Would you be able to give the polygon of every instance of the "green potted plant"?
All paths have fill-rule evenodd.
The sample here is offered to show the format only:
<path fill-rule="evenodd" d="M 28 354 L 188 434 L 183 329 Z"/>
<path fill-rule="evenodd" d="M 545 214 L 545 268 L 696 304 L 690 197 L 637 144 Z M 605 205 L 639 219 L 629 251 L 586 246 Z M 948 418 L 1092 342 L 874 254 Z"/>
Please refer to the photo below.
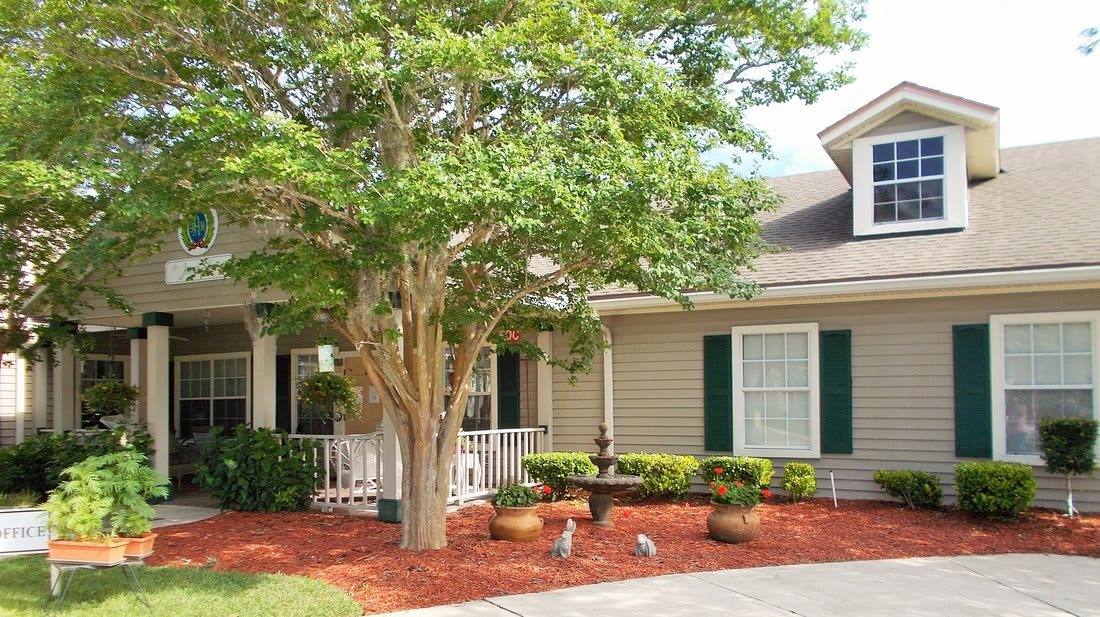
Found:
<path fill-rule="evenodd" d="M 105 456 L 105 468 L 109 490 L 112 500 L 110 519 L 110 528 L 128 543 L 125 553 L 126 558 L 142 559 L 152 553 L 156 534 L 151 531 L 155 511 L 149 503 L 150 499 L 164 499 L 168 497 L 169 480 L 159 474 L 149 466 L 147 457 L 133 448 Z"/>
<path fill-rule="evenodd" d="M 301 380 L 298 385 L 298 398 L 305 404 L 314 406 L 322 414 L 329 414 L 334 415 L 339 413 L 352 418 L 357 418 L 361 415 L 362 407 L 362 401 L 353 383 L 348 377 L 334 373 L 325 372 L 313 374 Z"/>
<path fill-rule="evenodd" d="M 496 513 L 489 523 L 490 536 L 492 539 L 519 542 L 528 542 L 537 540 L 543 528 L 544 522 L 537 516 L 539 499 L 538 493 L 530 487 L 520 484 L 511 484 L 500 487 L 491 502 Z"/>
<path fill-rule="evenodd" d="M 134 386 L 118 381 L 100 381 L 83 390 L 81 397 L 84 402 L 84 416 L 83 423 L 87 426 L 93 426 L 98 423 L 102 416 L 128 415 L 132 409 L 139 396 L 139 390 Z"/>
<path fill-rule="evenodd" d="M 728 543 L 739 543 L 751 541 L 758 533 L 760 524 L 759 517 L 753 510 L 762 498 L 772 497 L 768 488 L 761 489 L 738 480 L 729 481 L 721 479 L 710 481 L 711 503 L 714 508 L 707 518 L 708 533 L 713 539 Z M 722 478 L 724 471 L 721 467 L 713 469 L 714 478 Z"/>
<path fill-rule="evenodd" d="M 149 467 L 147 457 L 131 446 L 121 451 L 90 457 L 61 472 L 65 479 L 51 494 L 44 507 L 47 513 L 49 528 L 60 538 L 49 542 L 50 559 L 91 563 L 115 563 L 126 557 L 142 558 L 152 552 L 151 522 L 155 514 L 147 499 L 155 497 L 166 498 L 168 481 Z"/>
<path fill-rule="evenodd" d="M 63 481 L 53 490 L 44 506 L 50 531 L 58 537 L 48 542 L 49 557 L 56 560 L 97 564 L 117 563 L 123 561 L 127 542 L 118 538 L 113 531 L 105 526 L 105 520 L 110 514 L 114 503 L 104 478 L 102 456 L 94 456 L 61 471 Z"/>

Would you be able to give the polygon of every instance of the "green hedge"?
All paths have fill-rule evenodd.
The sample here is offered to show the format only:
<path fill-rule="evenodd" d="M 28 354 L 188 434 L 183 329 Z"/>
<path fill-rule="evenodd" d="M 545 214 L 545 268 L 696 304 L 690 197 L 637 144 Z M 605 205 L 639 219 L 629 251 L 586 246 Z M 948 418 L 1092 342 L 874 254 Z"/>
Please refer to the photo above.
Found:
<path fill-rule="evenodd" d="M 130 426 L 107 430 L 72 432 L 56 435 L 40 435 L 32 437 L 19 444 L 0 448 L 0 493 L 32 493 L 42 497 L 59 485 L 61 471 L 90 457 L 121 451 L 120 438 L 126 432 L 128 442 L 147 457 L 150 453 L 150 437 L 143 426 Z"/>
<path fill-rule="evenodd" d="M 550 452 L 525 455 L 521 461 L 524 470 L 537 481 L 548 486 L 552 489 L 551 500 L 557 501 L 564 498 L 566 490 L 565 477 L 572 475 L 594 475 L 598 470 L 589 458 L 588 454 L 580 452 Z"/>
<path fill-rule="evenodd" d="M 1051 417 L 1041 419 L 1039 426 L 1039 441 L 1043 459 L 1048 472 L 1064 475 L 1091 475 L 1096 466 L 1095 447 L 1098 431 L 1098 422 L 1092 418 L 1074 417 Z"/>
<path fill-rule="evenodd" d="M 788 462 L 784 467 L 784 476 L 782 482 L 782 488 L 789 493 L 793 501 L 800 501 L 808 497 L 812 497 L 817 492 L 816 471 L 812 464 L 799 462 Z"/>
<path fill-rule="evenodd" d="M 626 475 L 637 475 L 643 477 L 643 483 L 637 487 L 637 494 L 642 497 L 662 497 L 679 498 L 687 495 L 690 490 L 692 480 L 699 466 L 699 462 L 691 456 L 656 453 L 630 453 L 619 456 L 616 473 Z"/>
<path fill-rule="evenodd" d="M 1012 518 L 1029 508 L 1035 498 L 1036 484 L 1031 467 L 1022 464 L 999 461 L 974 462 L 962 463 L 955 466 L 955 478 L 958 495 L 958 504 L 961 510 L 993 517 Z"/>
<path fill-rule="evenodd" d="M 936 508 L 942 504 L 943 496 L 942 486 L 937 476 L 929 472 L 914 470 L 877 470 L 874 475 L 874 481 L 888 494 L 905 502 L 911 508 Z"/>
<path fill-rule="evenodd" d="M 311 502 L 321 462 L 316 459 L 315 450 L 320 444 L 315 440 L 291 440 L 283 431 L 280 437 L 270 429 L 264 428 L 254 430 L 239 424 L 230 438 L 223 436 L 215 427 L 213 443 L 200 454 L 196 475 L 199 481 L 220 504 L 223 509 L 246 511 L 298 511 L 307 509 Z"/>
<path fill-rule="evenodd" d="M 738 480 L 748 486 L 762 490 L 769 487 L 774 471 L 772 460 L 763 458 L 718 456 L 704 459 L 700 463 L 701 474 L 705 482 L 719 481 L 730 483 Z M 721 469 L 722 473 L 715 473 L 715 469 Z"/>

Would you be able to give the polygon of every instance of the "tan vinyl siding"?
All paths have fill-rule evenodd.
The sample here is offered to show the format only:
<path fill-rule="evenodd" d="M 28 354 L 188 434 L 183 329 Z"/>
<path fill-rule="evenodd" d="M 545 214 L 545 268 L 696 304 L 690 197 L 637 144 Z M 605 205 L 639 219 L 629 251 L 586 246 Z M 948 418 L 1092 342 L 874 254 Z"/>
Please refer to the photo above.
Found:
<path fill-rule="evenodd" d="M 862 134 L 861 137 L 868 137 L 928 129 L 951 126 L 951 123 L 910 111 L 906 111 L 895 116 Z"/>
<path fill-rule="evenodd" d="M 144 260 L 123 266 L 121 275 L 110 280 L 109 285 L 132 305 L 134 315 L 155 311 L 169 312 L 200 308 L 243 305 L 252 298 L 248 288 L 228 280 L 191 282 L 167 286 L 165 279 L 166 262 L 191 258 L 181 247 L 174 233 L 162 239 L 160 252 Z M 243 228 L 227 225 L 223 222 L 215 242 L 204 258 L 227 254 L 243 257 L 259 249 L 270 232 L 258 227 Z M 81 318 L 93 323 L 97 318 L 120 315 L 120 311 L 106 306 L 102 298 L 89 298 L 92 308 L 82 314 Z M 265 294 L 265 298 L 272 299 L 276 294 Z"/>
<path fill-rule="evenodd" d="M 603 383 L 601 359 L 598 355 L 593 362 L 593 371 L 576 375 L 574 384 L 569 383 L 569 373 L 558 368 L 553 369 L 553 397 L 554 402 L 553 419 L 553 429 L 554 449 L 560 451 L 594 451 L 595 447 L 592 440 L 598 435 L 597 427 L 603 420 Z M 568 354 L 568 341 L 563 337 L 557 334 L 553 338 L 553 356 L 562 357 Z"/>
<path fill-rule="evenodd" d="M 751 308 L 607 317 L 606 322 L 614 337 L 615 451 L 657 451 L 704 456 L 717 454 L 703 451 L 702 347 L 703 335 L 728 333 L 733 326 L 807 322 L 817 322 L 821 330 L 852 329 L 853 455 L 826 455 L 810 461 L 818 470 L 820 495 L 827 494 L 829 469 L 834 472 L 839 497 L 885 499 L 871 477 L 880 467 L 921 469 L 939 474 L 949 501 L 953 501 L 954 441 L 952 325 L 988 322 L 989 314 L 1100 309 L 1100 291 L 1092 291 L 985 296 L 881 302 L 835 303 L 786 307 Z M 599 382 L 567 396 L 555 380 L 555 423 L 559 422 L 560 401 L 571 402 L 570 417 L 576 417 L 581 400 L 588 402 L 590 418 L 601 412 Z M 1040 484 L 1040 505 L 1059 508 L 1063 481 L 1035 468 Z M 1075 481 L 1075 495 L 1082 509 L 1100 510 L 1100 479 Z M 773 459 L 778 473 L 772 486 L 778 486 L 784 459 Z"/>
<path fill-rule="evenodd" d="M 16 378 L 15 356 L 11 354 L 4 354 L 0 360 L 0 446 L 15 444 L 16 421 L 15 416 L 16 402 L 16 390 L 15 386 Z"/>

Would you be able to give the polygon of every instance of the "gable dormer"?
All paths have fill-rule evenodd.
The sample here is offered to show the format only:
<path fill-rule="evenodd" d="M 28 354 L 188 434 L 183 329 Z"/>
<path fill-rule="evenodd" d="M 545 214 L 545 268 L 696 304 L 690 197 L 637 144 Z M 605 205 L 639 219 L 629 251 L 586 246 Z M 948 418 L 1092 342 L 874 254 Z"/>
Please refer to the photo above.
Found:
<path fill-rule="evenodd" d="M 903 82 L 818 134 L 824 148 L 853 189 L 853 235 L 859 237 L 966 229 L 968 222 L 968 189 L 970 181 L 995 177 L 1000 170 L 999 149 L 999 112 L 997 108 L 907 82 Z"/>

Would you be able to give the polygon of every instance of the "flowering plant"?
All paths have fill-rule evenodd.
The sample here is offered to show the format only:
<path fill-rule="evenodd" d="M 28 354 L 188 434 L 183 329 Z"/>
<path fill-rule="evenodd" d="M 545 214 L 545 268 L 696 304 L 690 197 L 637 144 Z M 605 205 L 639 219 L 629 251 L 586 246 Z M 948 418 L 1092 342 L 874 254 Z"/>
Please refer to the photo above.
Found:
<path fill-rule="evenodd" d="M 493 497 L 491 502 L 493 506 L 504 507 L 527 507 L 536 505 L 539 500 L 539 495 L 533 488 L 520 484 L 513 484 L 502 486 Z"/>
<path fill-rule="evenodd" d="M 552 499 L 553 490 L 552 487 L 546 484 L 539 484 L 534 487 L 534 489 L 541 499 L 547 501 L 551 501 Z"/>
<path fill-rule="evenodd" d="M 761 489 L 746 485 L 738 480 L 728 482 L 715 480 L 709 483 L 712 501 L 722 504 L 743 506 L 751 508 L 757 505 L 762 498 L 769 498 L 773 495 L 768 488 Z M 720 476 L 723 472 L 723 468 L 714 468 L 714 476 Z"/>
<path fill-rule="evenodd" d="M 362 403 L 360 397 L 351 380 L 345 376 L 329 372 L 321 372 L 306 377 L 298 383 L 298 398 L 304 403 L 317 406 L 322 414 L 326 413 L 331 405 L 333 413 L 338 411 L 349 417 L 356 418 L 360 416 Z"/>

